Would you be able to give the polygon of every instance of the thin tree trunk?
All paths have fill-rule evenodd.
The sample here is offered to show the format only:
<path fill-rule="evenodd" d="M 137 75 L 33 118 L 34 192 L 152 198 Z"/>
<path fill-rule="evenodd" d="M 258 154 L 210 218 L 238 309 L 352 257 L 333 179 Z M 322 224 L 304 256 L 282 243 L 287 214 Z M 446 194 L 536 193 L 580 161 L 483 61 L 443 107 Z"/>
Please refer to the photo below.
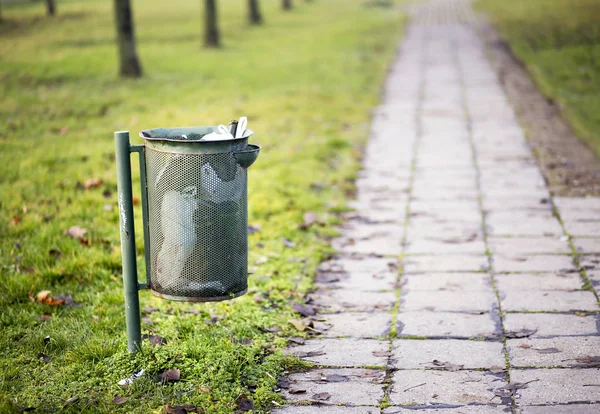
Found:
<path fill-rule="evenodd" d="M 46 4 L 47 14 L 49 16 L 54 16 L 56 13 L 56 7 L 55 0 L 46 0 Z"/>
<path fill-rule="evenodd" d="M 260 25 L 262 22 L 262 16 L 260 10 L 259 4 L 259 0 L 248 0 L 248 15 L 249 23 L 252 25 Z"/>
<path fill-rule="evenodd" d="M 117 32 L 117 38 L 120 62 L 120 75 L 123 77 L 140 77 L 142 74 L 142 69 L 137 56 L 131 5 L 129 0 L 114 0 L 115 21 Z"/>
<path fill-rule="evenodd" d="M 282 0 L 282 4 L 283 10 L 291 10 L 292 8 L 292 0 Z"/>
<path fill-rule="evenodd" d="M 220 46 L 220 36 L 218 26 L 218 22 L 216 0 L 205 0 L 205 30 L 204 43 L 205 47 L 211 48 L 215 48 Z"/>

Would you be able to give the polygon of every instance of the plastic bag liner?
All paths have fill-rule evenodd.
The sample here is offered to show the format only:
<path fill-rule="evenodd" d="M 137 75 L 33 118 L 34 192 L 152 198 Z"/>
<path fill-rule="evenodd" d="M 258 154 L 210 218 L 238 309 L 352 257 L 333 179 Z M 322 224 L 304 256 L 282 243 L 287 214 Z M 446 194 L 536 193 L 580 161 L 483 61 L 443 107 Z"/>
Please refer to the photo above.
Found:
<path fill-rule="evenodd" d="M 166 128 L 158 128 L 140 131 L 140 136 L 145 139 L 150 140 L 173 141 L 200 141 L 204 136 L 214 132 L 218 132 L 218 126 L 196 126 L 194 127 Z M 246 139 L 254 133 L 250 129 L 246 129 L 243 136 L 239 138 L 235 138 L 227 141 L 233 141 L 241 139 Z M 206 142 L 213 142 L 211 141 L 203 141 Z"/>

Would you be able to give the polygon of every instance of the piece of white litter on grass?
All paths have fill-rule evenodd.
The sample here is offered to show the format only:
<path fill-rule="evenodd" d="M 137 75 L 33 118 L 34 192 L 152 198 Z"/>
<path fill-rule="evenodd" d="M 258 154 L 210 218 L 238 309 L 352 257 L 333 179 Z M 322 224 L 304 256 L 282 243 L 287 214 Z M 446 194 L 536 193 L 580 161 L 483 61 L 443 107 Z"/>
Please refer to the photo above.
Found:
<path fill-rule="evenodd" d="M 133 383 L 133 382 L 141 377 L 144 373 L 144 369 L 141 369 L 141 370 L 135 373 L 130 377 L 123 379 L 118 382 L 118 385 L 123 386 L 129 385 Z"/>

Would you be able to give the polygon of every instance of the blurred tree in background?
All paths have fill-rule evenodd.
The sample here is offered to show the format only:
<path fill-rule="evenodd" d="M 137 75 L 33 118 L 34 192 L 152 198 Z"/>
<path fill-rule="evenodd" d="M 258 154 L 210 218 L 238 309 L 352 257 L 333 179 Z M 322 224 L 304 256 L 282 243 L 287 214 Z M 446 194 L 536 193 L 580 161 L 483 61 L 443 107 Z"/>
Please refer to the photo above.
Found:
<path fill-rule="evenodd" d="M 119 52 L 120 72 L 121 77 L 140 77 L 142 74 L 142 69 L 137 56 L 131 5 L 129 0 L 114 0 L 115 21 L 117 32 L 117 40 Z"/>
<path fill-rule="evenodd" d="M 56 7 L 55 0 L 46 0 L 46 5 L 47 15 L 50 16 L 54 16 L 56 13 Z"/>
<path fill-rule="evenodd" d="M 292 8 L 292 0 L 282 0 L 282 6 L 284 10 L 291 10 Z"/>
<path fill-rule="evenodd" d="M 259 2 L 258 0 L 248 0 L 248 15 L 249 23 L 252 25 L 260 25 L 262 22 L 262 16 L 260 11 Z"/>
<path fill-rule="evenodd" d="M 205 47 L 212 48 L 220 47 L 220 36 L 218 27 L 217 12 L 216 0 L 205 0 L 205 28 L 204 43 Z"/>

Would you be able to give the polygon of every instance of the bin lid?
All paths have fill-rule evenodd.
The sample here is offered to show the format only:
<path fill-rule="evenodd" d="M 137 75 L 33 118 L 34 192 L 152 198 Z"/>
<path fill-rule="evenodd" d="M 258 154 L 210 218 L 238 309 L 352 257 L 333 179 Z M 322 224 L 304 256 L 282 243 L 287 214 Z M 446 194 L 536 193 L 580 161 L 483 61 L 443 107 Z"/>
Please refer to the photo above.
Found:
<path fill-rule="evenodd" d="M 253 131 L 249 129 L 246 129 L 242 137 L 224 140 L 220 139 L 210 140 L 212 139 L 202 140 L 204 136 L 214 132 L 218 132 L 218 126 L 196 126 L 192 127 L 162 128 L 149 129 L 140 131 L 139 136 L 147 140 L 158 141 L 172 141 L 183 142 L 187 141 L 204 142 L 226 141 L 233 142 L 246 139 L 252 135 Z"/>

